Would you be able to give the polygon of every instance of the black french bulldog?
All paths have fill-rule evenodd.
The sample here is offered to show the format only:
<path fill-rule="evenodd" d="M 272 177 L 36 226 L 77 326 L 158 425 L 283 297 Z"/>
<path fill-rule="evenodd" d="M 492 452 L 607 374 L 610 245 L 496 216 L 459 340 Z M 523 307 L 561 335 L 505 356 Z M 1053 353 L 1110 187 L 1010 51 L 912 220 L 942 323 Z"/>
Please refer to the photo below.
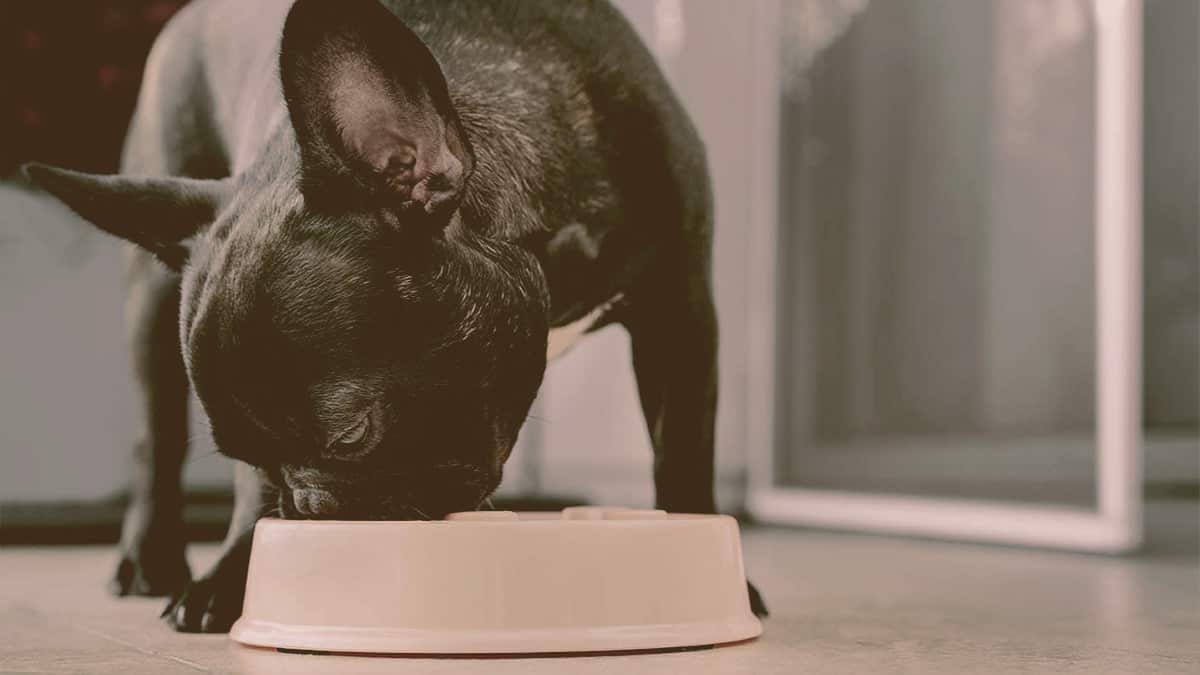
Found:
<path fill-rule="evenodd" d="M 123 175 L 97 176 L 37 165 L 26 166 L 27 176 L 101 229 L 134 243 L 129 292 L 136 371 L 145 403 L 145 428 L 113 588 L 117 594 L 174 595 L 163 616 L 178 630 L 224 632 L 240 614 L 253 524 L 266 512 L 290 518 L 427 519 L 476 508 L 494 489 L 560 337 L 618 321 L 629 330 L 639 393 L 654 446 L 657 506 L 671 511 L 712 513 L 717 332 L 710 282 L 712 206 L 704 148 L 687 116 L 631 27 L 605 0 L 255 0 L 197 0 L 172 19 L 152 50 L 123 155 Z M 217 565 L 192 581 L 182 539 L 180 470 L 186 451 L 188 382 L 204 405 L 219 451 L 238 460 L 235 515 Z M 751 586 L 755 612 L 766 610 Z"/>

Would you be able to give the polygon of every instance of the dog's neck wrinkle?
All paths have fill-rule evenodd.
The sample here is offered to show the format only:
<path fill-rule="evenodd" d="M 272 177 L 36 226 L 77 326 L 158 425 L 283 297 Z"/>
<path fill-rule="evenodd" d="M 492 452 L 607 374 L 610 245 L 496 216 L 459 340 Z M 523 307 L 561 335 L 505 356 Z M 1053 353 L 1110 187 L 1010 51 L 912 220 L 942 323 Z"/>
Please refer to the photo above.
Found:
<path fill-rule="evenodd" d="M 260 252 L 270 247 L 270 240 L 279 236 L 288 218 L 303 209 L 303 200 L 296 179 L 299 163 L 298 151 L 289 128 L 277 127 L 257 160 L 238 175 L 239 184 L 235 196 L 207 234 L 205 270 L 195 316 L 196 323 L 206 316 L 215 321 L 218 339 L 224 342 L 236 341 L 234 331 L 241 317 L 251 310 L 252 300 L 259 281 L 259 266 L 249 262 L 263 259 Z"/>

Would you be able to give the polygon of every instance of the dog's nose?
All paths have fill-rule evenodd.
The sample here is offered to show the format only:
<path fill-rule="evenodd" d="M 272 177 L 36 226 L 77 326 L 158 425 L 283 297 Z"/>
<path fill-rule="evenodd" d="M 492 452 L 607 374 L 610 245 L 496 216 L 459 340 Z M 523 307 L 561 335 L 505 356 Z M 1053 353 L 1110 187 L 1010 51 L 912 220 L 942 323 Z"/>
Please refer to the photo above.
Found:
<path fill-rule="evenodd" d="M 292 491 L 292 497 L 296 510 L 305 516 L 314 516 L 331 515 L 337 512 L 339 508 L 339 502 L 333 494 L 326 490 L 315 488 L 300 488 Z"/>
<path fill-rule="evenodd" d="M 426 212 L 431 213 L 454 203 L 462 190 L 465 180 L 463 163 L 447 148 L 443 147 L 436 159 L 425 166 L 418 167 L 417 180 L 411 191 L 411 199 L 421 205 Z"/>

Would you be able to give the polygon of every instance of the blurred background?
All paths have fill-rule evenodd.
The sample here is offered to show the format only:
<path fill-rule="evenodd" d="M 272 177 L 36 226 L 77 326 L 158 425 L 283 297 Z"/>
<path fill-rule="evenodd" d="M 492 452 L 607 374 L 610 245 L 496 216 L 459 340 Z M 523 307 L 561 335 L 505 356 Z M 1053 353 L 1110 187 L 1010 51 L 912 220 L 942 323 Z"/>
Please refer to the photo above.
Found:
<path fill-rule="evenodd" d="M 768 21 L 761 4 L 706 0 L 617 0 L 653 50 L 706 140 L 718 206 L 714 280 L 722 332 L 717 498 L 723 511 L 744 513 L 752 458 L 767 453 L 779 485 L 867 494 L 932 496 L 1089 509 L 1096 508 L 1096 24 L 1089 0 L 785 0 Z M 77 221 L 66 210 L 10 180 L 0 183 L 0 542 L 116 540 L 138 410 L 124 341 L 121 245 Z M 1142 403 L 1146 500 L 1195 503 L 1200 494 L 1200 277 L 1200 4 L 1189 0 L 1148 0 L 1143 4 L 1142 101 L 1144 281 Z M 0 42 L 6 94 L 0 102 L 0 174 L 11 175 L 20 161 L 38 160 L 91 171 L 114 171 L 146 52 L 156 32 L 182 1 L 45 1 L 0 3 Z M 509 498 L 647 505 L 652 502 L 651 453 L 629 366 L 628 339 L 619 327 L 598 332 L 551 369 L 500 492 Z M 194 405 L 194 443 L 187 466 L 188 518 L 197 537 L 219 535 L 228 517 L 230 463 L 215 453 Z M 774 327 L 773 383 L 755 369 L 756 256 L 749 230 L 772 232 L 779 274 L 767 324 Z M 764 394 L 774 410 L 771 447 L 753 448 Z M 778 122 L 766 139 L 744 102 L 767 107 Z"/>

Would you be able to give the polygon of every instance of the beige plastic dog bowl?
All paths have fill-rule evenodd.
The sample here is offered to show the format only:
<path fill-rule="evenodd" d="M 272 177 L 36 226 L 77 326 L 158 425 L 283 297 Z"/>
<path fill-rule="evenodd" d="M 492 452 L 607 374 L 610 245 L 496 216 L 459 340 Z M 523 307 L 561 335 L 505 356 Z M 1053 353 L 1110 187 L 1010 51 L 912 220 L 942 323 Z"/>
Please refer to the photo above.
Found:
<path fill-rule="evenodd" d="M 573 507 L 558 513 L 473 512 L 452 514 L 444 521 L 308 521 L 260 520 L 255 531 L 242 618 L 232 627 L 231 638 L 247 645 L 311 651 L 406 654 L 477 654 L 587 652 L 681 648 L 741 641 L 761 635 L 762 626 L 749 608 L 737 521 L 727 516 L 693 515 L 617 508 Z"/>

